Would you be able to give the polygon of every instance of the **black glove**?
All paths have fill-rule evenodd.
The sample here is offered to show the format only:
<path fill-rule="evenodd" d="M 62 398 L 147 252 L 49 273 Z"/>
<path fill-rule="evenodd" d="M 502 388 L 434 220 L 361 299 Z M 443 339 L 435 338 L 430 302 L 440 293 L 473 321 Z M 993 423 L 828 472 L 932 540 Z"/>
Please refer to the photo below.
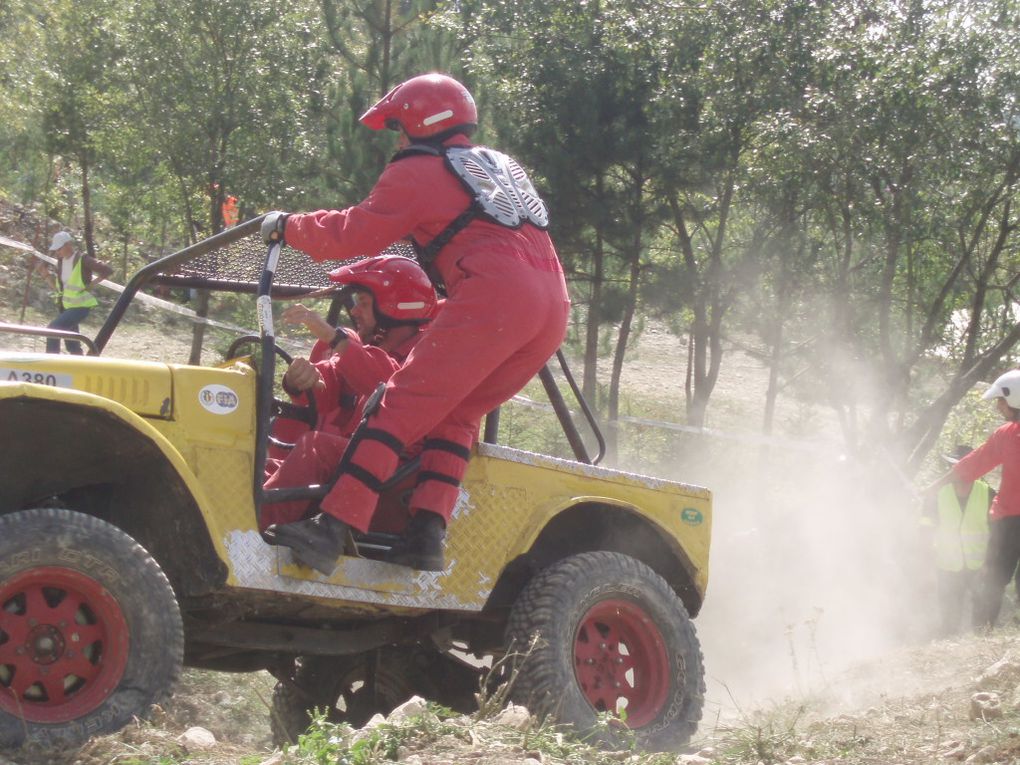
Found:
<path fill-rule="evenodd" d="M 270 244 L 274 241 L 284 242 L 284 233 L 287 219 L 290 214 L 278 211 L 274 211 L 266 214 L 261 224 L 260 231 L 263 239 L 266 244 Z"/>

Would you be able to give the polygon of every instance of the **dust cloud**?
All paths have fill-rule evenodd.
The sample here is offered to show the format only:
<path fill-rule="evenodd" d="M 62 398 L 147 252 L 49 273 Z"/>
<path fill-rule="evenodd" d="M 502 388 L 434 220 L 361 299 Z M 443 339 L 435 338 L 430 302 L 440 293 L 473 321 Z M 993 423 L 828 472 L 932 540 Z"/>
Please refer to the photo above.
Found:
<path fill-rule="evenodd" d="M 932 641 L 937 631 L 934 566 L 929 540 L 920 526 L 921 500 L 882 443 L 870 443 L 865 453 L 851 457 L 844 452 L 836 414 L 808 388 L 799 396 L 780 396 L 776 413 L 777 431 L 787 435 L 767 440 L 757 435 L 768 378 L 759 358 L 730 347 L 709 410 L 708 425 L 720 429 L 713 435 L 625 422 L 620 433 L 620 468 L 704 486 L 713 492 L 713 523 L 709 581 L 704 607 L 695 622 L 705 657 L 707 695 L 704 722 L 729 719 L 788 698 L 825 698 L 835 705 L 871 702 L 854 695 L 875 690 L 845 681 L 849 667 Z M 624 369 L 624 386 L 682 413 L 686 352 L 666 328 L 653 324 L 646 328 Z M 881 394 L 880 386 L 852 363 L 837 358 L 860 406 Z M 912 692 L 901 676 L 894 691 Z"/>
<path fill-rule="evenodd" d="M 691 435 L 701 441 L 694 449 L 690 443 L 677 453 L 700 456 L 668 471 L 671 477 L 706 486 L 714 492 L 713 535 L 709 582 L 705 604 L 696 622 L 705 657 L 707 692 L 705 722 L 731 719 L 779 700 L 825 694 L 849 705 L 864 702 L 840 684 L 840 673 L 854 663 L 879 657 L 899 647 L 930 641 L 935 631 L 934 577 L 927 544 L 919 526 L 920 502 L 908 483 L 891 468 L 891 460 L 879 449 L 857 461 L 841 455 L 837 446 L 763 446 Z"/>

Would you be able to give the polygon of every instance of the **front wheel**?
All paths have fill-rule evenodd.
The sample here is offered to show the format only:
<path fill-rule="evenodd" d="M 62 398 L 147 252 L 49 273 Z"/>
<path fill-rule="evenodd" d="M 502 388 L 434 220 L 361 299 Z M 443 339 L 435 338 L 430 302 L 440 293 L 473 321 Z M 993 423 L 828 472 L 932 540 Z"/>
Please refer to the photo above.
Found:
<path fill-rule="evenodd" d="M 17 747 L 29 742 L 45 747 L 78 745 L 93 735 L 117 731 L 168 693 L 181 670 L 183 651 L 183 627 L 177 603 L 168 580 L 152 557 L 123 531 L 99 519 L 64 509 L 38 508 L 0 516 L 0 749 Z"/>
<path fill-rule="evenodd" d="M 540 718 L 551 716 L 583 733 L 595 728 L 600 714 L 609 714 L 624 721 L 643 750 L 668 751 L 688 743 L 701 717 L 705 687 L 702 657 L 694 627 L 681 601 L 666 582 L 646 565 L 629 556 L 608 552 L 589 552 L 567 558 L 540 572 L 526 587 L 512 609 L 507 629 L 508 647 L 522 652 L 538 634 L 531 654 L 525 657 L 511 695 Z"/>

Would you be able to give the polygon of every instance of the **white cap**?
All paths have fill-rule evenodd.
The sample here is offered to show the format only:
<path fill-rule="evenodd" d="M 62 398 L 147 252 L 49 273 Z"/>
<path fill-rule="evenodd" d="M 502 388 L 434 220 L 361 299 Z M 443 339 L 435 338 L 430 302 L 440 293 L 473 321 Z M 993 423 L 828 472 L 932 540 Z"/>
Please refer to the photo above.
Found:
<path fill-rule="evenodd" d="M 49 247 L 49 251 L 54 251 L 59 249 L 69 242 L 73 241 L 73 237 L 67 232 L 61 231 L 54 234 L 52 241 Z"/>

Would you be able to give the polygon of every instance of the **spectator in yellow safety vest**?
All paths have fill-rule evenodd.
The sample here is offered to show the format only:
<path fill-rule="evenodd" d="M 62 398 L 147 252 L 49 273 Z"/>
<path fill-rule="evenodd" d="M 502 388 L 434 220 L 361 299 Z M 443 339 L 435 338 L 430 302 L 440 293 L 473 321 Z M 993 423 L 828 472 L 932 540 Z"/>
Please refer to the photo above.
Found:
<path fill-rule="evenodd" d="M 113 274 L 112 268 L 101 261 L 75 251 L 73 238 L 68 232 L 60 231 L 55 234 L 49 247 L 50 254 L 57 258 L 55 276 L 46 271 L 50 284 L 56 288 L 60 314 L 47 327 L 77 333 L 81 322 L 98 303 L 90 290 L 95 284 Z M 82 344 L 76 340 L 64 339 L 68 353 L 83 355 Z M 46 353 L 60 353 L 60 337 L 49 337 L 46 342 Z"/>
<path fill-rule="evenodd" d="M 929 497 L 922 524 L 932 529 L 941 636 L 949 636 L 959 632 L 969 610 L 971 625 L 976 627 L 974 606 L 981 582 L 981 570 L 985 562 L 989 537 L 988 512 L 995 493 L 988 484 L 980 480 L 970 481 L 954 475 L 951 481 Z M 967 445 L 957 445 L 951 453 L 942 457 L 948 464 L 954 465 L 973 450 Z"/>

